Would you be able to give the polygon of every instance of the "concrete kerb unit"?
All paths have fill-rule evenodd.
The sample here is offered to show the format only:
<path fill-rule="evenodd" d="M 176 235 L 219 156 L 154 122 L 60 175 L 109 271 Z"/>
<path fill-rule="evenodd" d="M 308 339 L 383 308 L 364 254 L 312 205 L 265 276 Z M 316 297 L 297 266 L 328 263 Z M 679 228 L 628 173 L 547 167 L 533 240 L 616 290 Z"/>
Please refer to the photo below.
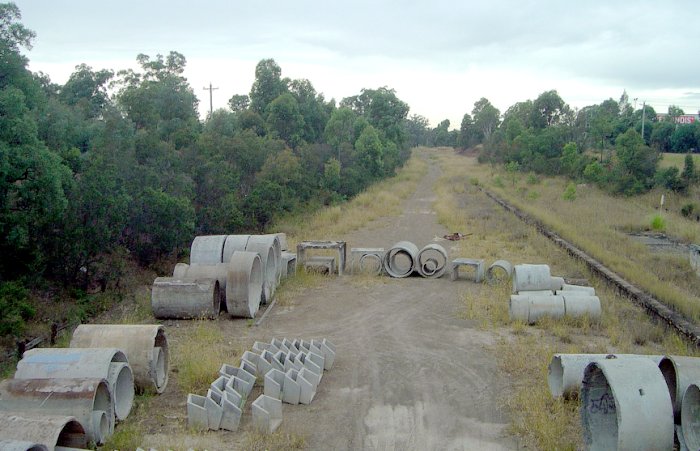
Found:
<path fill-rule="evenodd" d="M 681 401 L 688 387 L 692 384 L 700 381 L 700 358 L 695 357 L 673 356 L 664 356 L 658 363 L 659 369 L 663 375 L 668 388 L 673 405 L 674 415 L 677 422 L 681 417 Z"/>
<path fill-rule="evenodd" d="M 122 349 L 127 357 L 133 373 L 134 383 L 137 389 L 142 392 L 153 389 L 159 394 L 164 392 L 169 379 L 169 348 L 164 326 L 160 325 L 120 325 L 110 324 L 90 325 L 82 324 L 75 329 L 70 345 L 71 348 L 87 348 L 110 347 Z"/>
<path fill-rule="evenodd" d="M 191 281 L 183 281 L 168 277 L 160 277 L 155 279 L 151 292 L 151 305 L 154 316 L 160 319 L 188 319 L 205 318 L 212 319 L 217 317 L 220 311 L 221 299 L 220 282 L 214 279 L 206 279 Z"/>
<path fill-rule="evenodd" d="M 282 404 L 280 400 L 261 394 L 252 404 L 252 409 L 253 423 L 256 429 L 263 433 L 272 433 L 282 424 Z"/>
<path fill-rule="evenodd" d="M 396 242 L 391 248 L 386 251 L 384 262 L 384 267 L 386 271 L 391 277 L 398 278 L 405 278 L 412 274 L 416 267 L 419 250 L 415 244 L 407 241 Z"/>
<path fill-rule="evenodd" d="M 483 259 L 478 259 L 458 258 L 451 261 L 451 280 L 456 281 L 459 277 L 459 270 L 460 266 L 475 267 L 474 283 L 482 283 L 484 276 L 484 268 L 485 264 Z"/>
<path fill-rule="evenodd" d="M 23 412 L 7 412 L 0 416 L 0 438 L 27 441 L 44 445 L 51 450 L 61 447 L 83 449 L 87 448 L 88 443 L 84 428 L 73 416 L 38 414 L 27 414 Z"/>
<path fill-rule="evenodd" d="M 420 275 L 427 278 L 438 278 L 442 276 L 446 270 L 448 262 L 448 257 L 446 249 L 438 244 L 429 244 L 422 248 L 419 252 L 416 259 L 416 268 Z"/>
<path fill-rule="evenodd" d="M 681 404 L 681 436 L 678 441 L 681 441 L 681 449 L 683 449 L 683 443 L 689 449 L 696 450 L 700 449 L 700 381 L 696 381 L 689 385 L 683 396 Z"/>
<path fill-rule="evenodd" d="M 45 445 L 29 441 L 16 440 L 8 439 L 0 439 L 0 449 L 6 451 L 48 451 L 48 449 Z"/>
<path fill-rule="evenodd" d="M 517 293 L 521 291 L 550 290 L 561 290 L 564 284 L 564 279 L 560 277 L 552 277 L 550 273 L 550 269 L 548 265 L 542 264 L 521 264 L 515 266 L 513 271 L 512 284 L 513 293 Z"/>
<path fill-rule="evenodd" d="M 366 272 L 380 274 L 383 272 L 383 264 L 385 252 L 384 248 L 350 248 L 350 268 L 353 273 L 359 273 Z M 372 267 L 369 268 L 365 265 L 371 260 Z"/>
<path fill-rule="evenodd" d="M 587 449 L 601 450 L 616 449 L 621 451 L 646 449 L 673 450 L 674 434 L 673 409 L 671 400 L 665 380 L 658 367 L 650 359 L 607 359 L 593 362 L 586 367 L 582 383 L 581 396 L 582 400 L 580 409 L 583 429 L 584 442 Z"/>
<path fill-rule="evenodd" d="M 187 403 L 187 413 L 188 427 L 197 429 L 204 430 L 209 429 L 208 416 L 206 406 L 206 397 L 194 394 L 188 394 Z"/>
<path fill-rule="evenodd" d="M 19 411 L 29 413 L 64 415 L 74 416 L 84 429 L 88 440 L 94 442 L 99 445 L 104 443 L 113 432 L 115 420 L 114 413 L 114 406 L 106 379 L 36 379 L 26 380 L 11 379 L 0 382 L 0 411 Z"/>
<path fill-rule="evenodd" d="M 263 284 L 264 282 L 262 261 L 258 253 L 243 251 L 235 251 L 231 258 L 227 275 L 229 282 L 226 289 L 227 294 L 226 299 L 228 313 L 232 316 L 240 316 L 250 318 L 254 318 L 259 307 L 262 296 Z"/>
<path fill-rule="evenodd" d="M 486 278 L 487 282 L 491 284 L 496 283 L 500 281 L 507 281 L 511 279 L 513 271 L 513 265 L 509 261 L 505 260 L 497 260 L 493 263 L 492 263 L 486 271 Z"/>
<path fill-rule="evenodd" d="M 211 235 L 209 236 L 199 236 L 195 237 L 191 245 L 190 256 L 190 264 L 195 263 L 212 264 L 223 262 L 224 247 L 227 237 L 226 235 Z"/>

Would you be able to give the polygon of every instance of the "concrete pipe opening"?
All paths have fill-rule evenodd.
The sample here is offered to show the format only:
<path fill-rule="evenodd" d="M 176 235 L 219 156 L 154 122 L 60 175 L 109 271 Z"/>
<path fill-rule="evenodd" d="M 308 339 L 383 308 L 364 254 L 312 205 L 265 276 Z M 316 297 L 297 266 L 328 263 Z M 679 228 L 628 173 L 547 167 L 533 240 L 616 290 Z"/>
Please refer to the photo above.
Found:
<path fill-rule="evenodd" d="M 589 295 L 584 292 L 571 292 L 563 291 L 561 295 L 563 297 L 565 306 L 565 315 L 569 317 L 577 317 L 588 316 L 592 319 L 599 319 L 601 315 L 601 306 L 600 299 L 596 296 Z"/>
<path fill-rule="evenodd" d="M 498 260 L 490 265 L 486 272 L 486 279 L 488 283 L 493 284 L 500 284 L 508 281 L 511 279 L 513 272 L 513 268 L 512 264 L 508 261 L 504 260 Z"/>
<path fill-rule="evenodd" d="M 684 438 L 687 449 L 696 450 L 700 449 L 700 390 L 699 386 L 700 382 L 689 385 L 683 396 L 681 404 L 681 422 L 682 434 Z"/>
<path fill-rule="evenodd" d="M 403 241 L 395 244 L 385 253 L 385 269 L 390 276 L 396 278 L 401 278 L 408 277 L 414 270 L 416 266 L 419 250 L 415 244 L 407 241 Z"/>
<path fill-rule="evenodd" d="M 552 295 L 548 296 L 538 295 L 521 294 L 519 295 L 511 295 L 509 305 L 509 315 L 511 321 L 519 320 L 529 324 L 533 324 L 543 317 L 548 316 L 554 318 L 561 318 L 565 313 L 565 308 L 563 296 L 556 296 Z"/>
<path fill-rule="evenodd" d="M 122 362 L 110 364 L 110 380 L 114 381 L 112 385 L 112 394 L 114 401 L 114 410 L 116 419 L 121 421 L 127 417 L 131 410 L 133 403 L 135 391 L 133 375 L 128 363 Z"/>
<path fill-rule="evenodd" d="M 681 405 L 681 401 L 684 394 L 688 387 L 692 384 L 700 381 L 700 358 L 680 356 L 664 356 L 659 363 L 659 368 L 665 379 L 672 402 L 676 421 L 680 421 Z"/>
<path fill-rule="evenodd" d="M 88 442 L 84 428 L 73 416 L 38 414 L 30 414 L 22 412 L 8 412 L 0 417 L 0 437 L 43 444 L 52 450 L 58 447 L 63 447 L 83 449 L 87 448 Z"/>
<path fill-rule="evenodd" d="M 281 267 L 282 263 L 282 247 L 280 239 L 279 234 L 266 234 L 264 235 L 257 235 L 252 237 L 253 241 L 258 241 L 262 243 L 269 244 L 273 247 L 274 251 L 276 264 L 277 274 L 277 280 L 276 282 L 278 286 L 280 284 L 282 271 Z"/>
<path fill-rule="evenodd" d="M 359 272 L 369 274 L 381 274 L 383 270 L 383 260 L 381 256 L 377 254 L 364 254 L 360 257 L 358 265 L 359 267 Z"/>
<path fill-rule="evenodd" d="M 277 270 L 275 256 L 275 252 L 272 246 L 253 241 L 248 243 L 246 250 L 248 252 L 253 252 L 259 254 L 261 261 L 261 266 L 263 274 L 263 289 L 261 299 L 263 303 L 268 303 L 272 300 L 277 284 Z"/>
<path fill-rule="evenodd" d="M 260 304 L 264 282 L 262 262 L 259 254 L 251 252 L 243 252 L 237 251 L 232 255 L 230 263 L 228 277 L 230 282 L 227 286 L 227 295 L 228 311 L 230 315 L 254 318 Z"/>
<path fill-rule="evenodd" d="M 179 273 L 182 277 L 172 277 L 174 278 L 187 281 L 191 281 L 207 279 L 214 279 L 219 281 L 220 287 L 220 302 L 218 308 L 218 312 L 226 311 L 226 291 L 227 279 L 229 267 L 229 263 L 204 264 L 200 263 L 191 263 L 184 271 L 180 268 Z"/>
<path fill-rule="evenodd" d="M 167 385 L 168 381 L 169 361 L 169 349 L 165 329 L 162 325 L 126 325 L 101 324 L 97 325 L 79 325 L 74 332 L 69 347 L 74 348 L 120 347 L 125 353 L 128 358 L 133 374 L 135 386 L 141 392 L 151 389 L 155 389 L 157 393 L 162 393 Z"/>
<path fill-rule="evenodd" d="M 168 277 L 159 277 L 154 280 L 151 292 L 151 305 L 154 316 L 160 319 L 188 319 L 205 318 L 212 319 L 218 316 L 222 297 L 219 281 L 214 279 L 200 279 L 192 281 L 186 280 L 178 280 Z"/>
<path fill-rule="evenodd" d="M 0 439 L 0 450 L 7 451 L 48 451 L 48 449 L 45 445 L 36 443 L 29 441 L 18 440 L 8 439 Z"/>
<path fill-rule="evenodd" d="M 190 264 L 195 263 L 199 263 L 210 264 L 223 262 L 224 247 L 227 236 L 225 235 L 213 235 L 209 236 L 196 236 L 192 243 L 190 254 Z"/>
<path fill-rule="evenodd" d="M 664 379 L 656 365 L 650 359 L 610 359 L 590 363 L 585 369 L 581 392 L 582 402 L 580 408 L 585 446 L 589 449 L 602 450 L 612 449 L 623 450 L 656 449 L 672 449 L 674 433 L 672 405 Z"/>
<path fill-rule="evenodd" d="M 226 240 L 224 245 L 224 249 L 222 262 L 226 263 L 230 262 L 231 257 L 235 251 L 245 251 L 248 242 L 251 235 L 227 235 Z"/>
<path fill-rule="evenodd" d="M 417 268 L 419 272 L 423 277 L 434 278 L 438 278 L 442 276 L 446 270 L 448 258 L 446 250 L 441 246 L 437 244 L 430 244 L 421 249 L 417 256 Z"/>
<path fill-rule="evenodd" d="M 103 411 L 94 411 L 92 414 L 92 430 L 93 438 L 87 440 L 93 441 L 99 445 L 104 444 L 111 435 L 112 433 L 110 423 L 108 419 L 107 412 Z"/>

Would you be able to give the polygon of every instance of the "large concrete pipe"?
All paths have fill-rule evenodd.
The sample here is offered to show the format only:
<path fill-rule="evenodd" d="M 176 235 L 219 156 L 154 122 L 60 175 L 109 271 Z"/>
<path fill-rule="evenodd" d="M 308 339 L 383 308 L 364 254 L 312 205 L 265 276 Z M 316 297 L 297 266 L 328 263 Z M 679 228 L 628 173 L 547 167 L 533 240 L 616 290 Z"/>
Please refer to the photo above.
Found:
<path fill-rule="evenodd" d="M 596 296 L 589 295 L 585 292 L 581 291 L 559 291 L 564 300 L 565 310 L 565 315 L 569 317 L 579 317 L 588 315 L 591 319 L 599 319 L 601 315 L 601 306 L 600 299 Z"/>
<path fill-rule="evenodd" d="M 497 260 L 489 266 L 486 272 L 486 280 L 490 283 L 495 283 L 510 280 L 513 272 L 513 268 L 512 264 L 508 261 L 504 260 Z"/>
<path fill-rule="evenodd" d="M 385 270 L 391 277 L 398 278 L 404 278 L 409 276 L 414 270 L 417 264 L 417 260 L 419 251 L 418 247 L 413 243 L 406 241 L 402 241 L 393 245 L 385 254 Z"/>
<path fill-rule="evenodd" d="M 225 235 L 212 235 L 210 236 L 196 236 L 192 243 L 190 254 L 190 264 L 195 263 L 202 263 L 206 264 L 219 263 L 223 262 L 224 246 L 227 236 Z"/>
<path fill-rule="evenodd" d="M 281 256 L 281 245 L 278 236 L 275 234 L 268 234 L 264 235 L 252 235 L 249 240 L 246 249 L 248 251 L 252 251 L 247 247 L 256 246 L 256 249 L 263 249 L 255 245 L 268 246 L 272 247 L 274 253 L 275 275 L 276 273 L 275 285 L 273 288 L 273 292 L 279 284 L 281 280 L 281 265 L 282 261 Z"/>
<path fill-rule="evenodd" d="M 0 410 L 33 413 L 74 416 L 84 429 L 88 440 L 94 442 L 99 445 L 104 443 L 112 433 L 114 429 L 114 408 L 107 381 L 103 379 L 40 379 L 26 380 L 11 379 L 0 382 Z"/>
<path fill-rule="evenodd" d="M 654 362 L 648 359 L 608 359 L 590 363 L 585 369 L 581 392 L 582 402 L 580 407 L 585 447 L 594 450 L 673 450 L 674 435 L 673 410 L 671 399 L 663 376 Z"/>
<path fill-rule="evenodd" d="M 232 256 L 235 251 L 245 251 L 250 237 L 252 235 L 227 235 L 226 240 L 224 247 L 222 262 L 229 262 Z"/>
<path fill-rule="evenodd" d="M 232 316 L 241 316 L 250 318 L 254 318 L 260 304 L 263 285 L 263 278 L 262 263 L 259 254 L 252 252 L 245 252 L 235 251 L 231 258 L 227 277 L 229 281 L 227 285 L 227 311 Z"/>
<path fill-rule="evenodd" d="M 141 392 L 154 389 L 158 393 L 163 393 L 168 383 L 169 365 L 169 348 L 164 326 L 160 325 L 120 325 L 110 324 L 90 325 L 82 324 L 75 329 L 70 345 L 71 348 L 117 347 L 123 350 L 127 357 L 133 373 L 135 386 Z"/>
<path fill-rule="evenodd" d="M 214 279 L 206 279 L 190 281 L 179 280 L 168 277 L 159 277 L 154 280 L 151 295 L 151 305 L 154 316 L 160 319 L 171 319 L 216 318 L 220 310 L 221 294 L 219 281 Z"/>
<path fill-rule="evenodd" d="M 514 321 L 518 320 L 526 322 L 528 324 L 533 324 L 539 319 L 545 316 L 556 318 L 564 316 L 565 312 L 564 297 L 551 295 L 549 296 L 522 294 L 520 295 L 510 295 L 509 312 L 510 320 Z"/>
<path fill-rule="evenodd" d="M 249 242 L 246 251 L 256 253 L 260 255 L 263 274 L 263 287 L 261 300 L 265 303 L 267 303 L 271 301 L 277 285 L 277 268 L 275 264 L 275 251 L 271 245 L 257 242 Z"/>
<path fill-rule="evenodd" d="M 24 357 L 18 362 L 15 379 L 85 378 L 107 379 L 114 404 L 114 412 L 117 420 L 122 420 L 127 417 L 132 407 L 134 396 L 134 383 L 133 375 L 126 356 L 122 351 L 114 348 L 36 348 L 24 353 Z"/>
<path fill-rule="evenodd" d="M 27 441 L 20 440 L 6 439 L 0 439 L 0 450 L 7 451 L 48 451 L 48 449 L 45 445 Z"/>
<path fill-rule="evenodd" d="M 550 273 L 550 269 L 548 265 L 540 264 L 521 264 L 515 266 L 513 272 L 513 293 L 518 293 L 522 291 L 553 290 L 558 290 L 562 289 L 564 282 L 563 278 L 559 277 L 552 277 Z"/>
<path fill-rule="evenodd" d="M 677 423 L 680 419 L 681 405 L 681 401 L 686 390 L 692 384 L 700 381 L 700 358 L 695 357 L 673 356 L 665 356 L 658 364 L 666 382 L 671 398 L 673 405 L 674 415 Z"/>
<path fill-rule="evenodd" d="M 14 412 L 4 412 L 0 417 L 0 438 L 27 441 L 42 444 L 52 450 L 58 447 L 66 447 L 82 449 L 87 448 L 88 441 L 83 426 L 72 416 L 51 415 L 34 413 Z"/>
<path fill-rule="evenodd" d="M 700 450 L 700 381 L 696 381 L 688 386 L 682 398 L 681 407 L 681 423 L 682 437 L 688 450 Z M 684 449 L 682 443 L 680 449 Z"/>
<path fill-rule="evenodd" d="M 416 266 L 418 271 L 421 276 L 429 278 L 438 278 L 443 275 L 447 267 L 448 257 L 445 248 L 437 244 L 429 244 L 422 248 L 419 252 L 416 259 Z"/>
<path fill-rule="evenodd" d="M 220 285 L 220 302 L 219 311 L 226 311 L 226 292 L 227 278 L 229 267 L 229 263 L 219 263 L 211 264 L 193 263 L 189 265 L 178 263 L 175 268 L 173 274 L 173 279 L 189 282 L 200 280 L 211 279 L 218 280 Z"/>
<path fill-rule="evenodd" d="M 554 354 L 548 368 L 548 383 L 551 394 L 554 398 L 563 397 L 567 398 L 578 396 L 582 381 L 585 369 L 591 362 L 609 359 L 622 359 L 645 358 L 657 364 L 664 357 L 659 355 L 616 354 Z"/>
<path fill-rule="evenodd" d="M 290 250 L 289 249 L 286 233 L 281 233 L 277 232 L 279 233 L 274 233 L 277 237 L 280 244 L 280 248 L 282 252 Z"/>

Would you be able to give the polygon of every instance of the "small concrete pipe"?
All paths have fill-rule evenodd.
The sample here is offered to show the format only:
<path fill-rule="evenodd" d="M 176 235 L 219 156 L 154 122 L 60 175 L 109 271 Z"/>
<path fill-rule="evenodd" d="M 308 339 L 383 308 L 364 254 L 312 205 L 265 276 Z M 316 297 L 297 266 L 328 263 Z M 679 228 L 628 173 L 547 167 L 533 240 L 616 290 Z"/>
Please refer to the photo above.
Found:
<path fill-rule="evenodd" d="M 261 300 L 265 303 L 271 302 L 273 296 L 277 285 L 277 268 L 275 265 L 275 252 L 272 246 L 256 242 L 249 242 L 245 252 L 253 252 L 259 254 L 261 259 L 261 265 L 263 273 L 263 287 Z"/>
<path fill-rule="evenodd" d="M 151 305 L 154 316 L 160 319 L 171 319 L 216 318 L 220 312 L 221 294 L 219 281 L 214 279 L 204 279 L 192 281 L 177 280 L 169 277 L 159 277 L 154 280 L 151 293 Z"/>
<path fill-rule="evenodd" d="M 567 284 L 565 283 L 560 290 L 558 290 L 557 294 L 565 294 L 569 292 L 582 292 L 592 296 L 596 295 L 595 294 L 595 289 L 594 287 L 574 285 Z"/>
<path fill-rule="evenodd" d="M 66 447 L 84 449 L 89 445 L 83 426 L 72 416 L 53 415 L 21 412 L 4 412 L 0 417 L 0 437 L 7 439 L 26 441 L 45 445 L 51 451 L 57 447 Z"/>
<path fill-rule="evenodd" d="M 700 358 L 695 357 L 673 356 L 664 356 L 658 364 L 666 382 L 673 404 L 674 415 L 677 422 L 680 420 L 681 408 L 681 401 L 686 390 L 692 384 L 700 381 Z"/>
<path fill-rule="evenodd" d="M 14 411 L 73 416 L 80 422 L 84 429 L 88 440 L 100 445 L 104 443 L 111 435 L 114 429 L 114 408 L 107 381 L 103 379 L 40 379 L 26 380 L 11 379 L 0 382 L 0 408 L 3 412 Z"/>
<path fill-rule="evenodd" d="M 252 252 L 247 252 L 235 251 L 231 258 L 227 277 L 229 281 L 227 285 L 227 311 L 232 316 L 240 316 L 250 318 L 254 318 L 259 308 L 263 286 L 263 280 L 262 263 L 259 254 Z"/>
<path fill-rule="evenodd" d="M 418 254 L 416 260 L 417 269 L 421 276 L 428 278 L 438 278 L 443 275 L 447 267 L 448 257 L 445 248 L 437 244 L 430 244 L 421 249 Z"/>
<path fill-rule="evenodd" d="M 597 296 L 593 296 L 581 291 L 566 291 L 560 292 L 564 300 L 565 310 L 565 316 L 570 317 L 579 317 L 587 315 L 593 319 L 599 319 L 601 315 L 601 305 L 600 300 Z"/>
<path fill-rule="evenodd" d="M 0 439 L 0 450 L 7 451 L 48 451 L 48 449 L 45 445 L 27 441 L 8 439 Z"/>
<path fill-rule="evenodd" d="M 224 247 L 222 262 L 229 262 L 232 256 L 235 251 L 245 251 L 250 237 L 252 235 L 227 235 Z"/>
<path fill-rule="evenodd" d="M 547 316 L 557 318 L 564 316 L 565 310 L 564 298 L 561 296 L 540 296 L 542 295 L 535 296 L 526 294 L 510 295 L 509 312 L 510 320 L 514 321 L 518 320 L 526 322 L 528 324 L 533 324 L 542 317 Z"/>
<path fill-rule="evenodd" d="M 134 397 L 134 381 L 132 372 L 125 355 L 121 350 L 111 348 L 36 348 L 25 353 L 23 358 L 17 363 L 17 370 L 14 379 L 87 378 L 107 379 L 114 404 L 114 413 L 118 421 L 127 418 L 132 406 Z"/>
<path fill-rule="evenodd" d="M 176 264 L 173 271 L 173 278 L 178 280 L 182 280 L 186 278 L 186 274 L 188 269 L 190 265 L 186 263 L 176 263 Z"/>
<path fill-rule="evenodd" d="M 617 354 L 554 354 L 548 368 L 548 383 L 550 392 L 554 398 L 564 397 L 567 398 L 578 396 L 580 390 L 585 368 L 592 362 L 601 360 L 612 359 L 622 359 L 645 358 L 657 364 L 664 356 L 657 355 Z"/>
<path fill-rule="evenodd" d="M 585 369 L 581 392 L 582 403 L 580 408 L 585 448 L 593 450 L 673 450 L 674 437 L 673 407 L 663 375 L 654 362 L 648 359 L 609 359 L 590 363 Z"/>
<path fill-rule="evenodd" d="M 208 236 L 199 236 L 195 237 L 192 243 L 190 253 L 190 264 L 195 263 L 211 264 L 216 263 L 220 263 L 223 261 L 224 247 L 227 236 L 225 235 L 212 235 Z"/>
<path fill-rule="evenodd" d="M 683 396 L 681 404 L 681 423 L 682 435 L 687 449 L 694 450 L 700 449 L 700 381 L 696 381 L 688 386 Z"/>
<path fill-rule="evenodd" d="M 550 273 L 550 269 L 548 265 L 540 264 L 521 264 L 515 266 L 513 272 L 513 293 L 518 293 L 522 291 L 551 290 L 560 290 L 564 284 L 563 278 L 559 277 L 552 277 Z"/>
<path fill-rule="evenodd" d="M 90 325 L 82 324 L 75 329 L 70 345 L 71 348 L 118 347 L 123 350 L 127 357 L 133 372 L 135 386 L 140 391 L 154 390 L 158 393 L 163 393 L 168 383 L 169 371 L 169 348 L 164 326 L 160 325 L 116 325 L 110 324 Z"/>
<path fill-rule="evenodd" d="M 392 277 L 397 278 L 405 278 L 412 274 L 417 264 L 419 249 L 415 244 L 407 241 L 396 242 L 386 253 L 384 264 L 386 272 Z"/>
<path fill-rule="evenodd" d="M 513 266 L 509 261 L 503 260 L 497 260 L 489 266 L 486 272 L 486 281 L 492 284 L 503 281 L 507 281 L 511 279 L 513 271 Z"/>

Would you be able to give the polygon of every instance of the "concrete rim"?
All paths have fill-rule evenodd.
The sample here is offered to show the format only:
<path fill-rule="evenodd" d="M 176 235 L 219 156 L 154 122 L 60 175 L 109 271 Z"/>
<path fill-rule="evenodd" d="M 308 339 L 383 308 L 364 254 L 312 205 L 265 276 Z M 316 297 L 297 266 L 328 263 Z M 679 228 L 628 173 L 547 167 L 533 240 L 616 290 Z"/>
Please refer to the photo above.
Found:
<path fill-rule="evenodd" d="M 123 362 L 119 362 L 110 367 L 110 373 L 115 374 L 112 387 L 114 402 L 116 419 L 120 420 L 124 420 L 129 414 L 133 404 L 134 394 L 134 384 L 133 375 L 128 363 Z"/>

